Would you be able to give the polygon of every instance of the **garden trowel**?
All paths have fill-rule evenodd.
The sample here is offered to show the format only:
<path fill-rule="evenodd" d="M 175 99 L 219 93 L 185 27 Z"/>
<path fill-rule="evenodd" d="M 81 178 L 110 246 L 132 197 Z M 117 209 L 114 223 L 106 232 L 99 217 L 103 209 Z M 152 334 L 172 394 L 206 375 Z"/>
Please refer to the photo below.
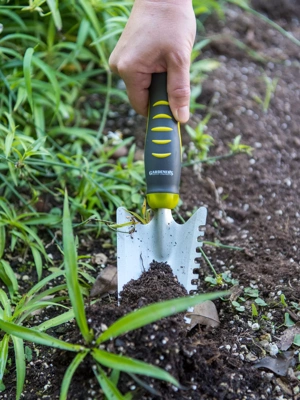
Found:
<path fill-rule="evenodd" d="M 201 239 L 204 233 L 202 229 L 206 222 L 206 208 L 202 207 L 196 211 L 190 219 L 184 224 L 179 224 L 174 221 L 171 210 L 175 208 L 179 200 L 179 189 L 181 170 L 181 147 L 180 124 L 174 119 L 169 106 L 167 91 L 167 73 L 152 74 L 152 81 L 150 89 L 148 120 L 145 147 L 145 168 L 147 191 L 147 203 L 153 211 L 153 217 L 149 223 L 137 223 L 132 214 L 122 207 L 117 209 L 117 225 L 122 227 L 117 234 L 118 292 L 122 290 L 123 286 L 132 279 L 138 279 L 143 272 L 149 269 L 150 263 L 154 262 L 166 262 L 172 269 L 178 280 L 186 289 L 188 293 L 192 293 L 197 288 L 198 270 L 199 266 L 197 262 L 200 256 L 199 248 L 202 244 Z"/>

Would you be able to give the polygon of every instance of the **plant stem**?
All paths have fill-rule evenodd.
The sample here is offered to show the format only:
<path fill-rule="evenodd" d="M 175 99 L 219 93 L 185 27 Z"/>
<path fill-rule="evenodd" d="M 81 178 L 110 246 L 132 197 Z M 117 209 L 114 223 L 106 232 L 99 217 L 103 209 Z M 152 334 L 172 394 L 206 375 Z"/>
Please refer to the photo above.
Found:
<path fill-rule="evenodd" d="M 211 269 L 213 273 L 215 276 L 216 278 L 218 275 L 210 261 L 206 255 L 203 249 L 201 248 L 203 247 L 200 247 L 200 251 L 204 259 Z"/>
<path fill-rule="evenodd" d="M 203 241 L 203 244 L 215 247 L 219 247 L 221 248 L 233 250 L 242 251 L 245 249 L 240 247 L 234 246 L 226 245 L 219 243 L 217 243 L 209 241 Z"/>
<path fill-rule="evenodd" d="M 230 152 L 228 153 L 223 155 L 211 157 L 208 157 L 202 160 L 196 159 L 198 160 L 193 160 L 182 164 L 183 167 L 186 167 L 201 163 L 204 164 L 212 163 L 219 160 L 229 158 L 239 153 L 231 152 Z"/>

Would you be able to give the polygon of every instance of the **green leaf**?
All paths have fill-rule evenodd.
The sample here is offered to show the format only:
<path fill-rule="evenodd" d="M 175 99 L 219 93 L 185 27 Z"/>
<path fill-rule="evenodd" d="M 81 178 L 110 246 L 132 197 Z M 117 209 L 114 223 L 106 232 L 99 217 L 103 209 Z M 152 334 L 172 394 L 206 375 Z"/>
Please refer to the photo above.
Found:
<path fill-rule="evenodd" d="M 8 117 L 10 127 L 9 132 L 6 136 L 5 141 L 5 147 L 4 145 L 5 150 L 4 152 L 6 157 L 9 157 L 11 150 L 11 149 L 15 134 L 15 127 L 14 122 L 11 116 L 7 113 L 4 114 Z"/>
<path fill-rule="evenodd" d="M 4 321 L 0 319 L 0 328 L 5 332 L 20 338 L 24 340 L 46 346 L 58 348 L 64 350 L 76 352 L 80 352 L 86 350 L 83 346 L 62 341 L 51 336 L 45 333 L 40 332 L 34 329 L 24 327 L 18 325 L 14 323 Z"/>
<path fill-rule="evenodd" d="M 257 305 L 262 306 L 266 306 L 268 305 L 264 300 L 260 298 L 257 298 L 254 300 Z"/>
<path fill-rule="evenodd" d="M 211 285 L 217 285 L 217 279 L 213 277 L 209 276 L 208 276 L 206 277 L 205 278 L 205 282 L 209 282 Z"/>
<path fill-rule="evenodd" d="M 90 333 L 86 318 L 83 297 L 81 293 L 80 287 L 78 279 L 76 246 L 72 230 L 72 225 L 69 208 L 67 191 L 65 193 L 63 219 L 63 239 L 64 257 L 66 276 L 67 283 L 70 299 L 78 326 L 86 342 L 91 342 L 93 335 Z"/>
<path fill-rule="evenodd" d="M 100 367 L 96 368 L 93 368 L 94 373 L 105 395 L 107 399 L 108 400 L 125 400 L 124 396 L 120 393 L 116 386 L 106 375 Z"/>
<path fill-rule="evenodd" d="M 76 355 L 67 369 L 64 375 L 63 380 L 61 386 L 60 396 L 60 400 L 67 400 L 67 396 L 70 384 L 74 374 L 76 370 L 88 353 L 88 350 L 85 351 Z"/>
<path fill-rule="evenodd" d="M 286 327 L 290 327 L 295 325 L 295 324 L 291 318 L 289 314 L 290 313 L 285 313 L 284 316 L 284 324 Z"/>
<path fill-rule="evenodd" d="M 250 287 L 248 287 L 244 289 L 244 293 L 249 296 L 252 297 L 257 298 L 259 296 L 258 289 L 254 289 Z"/>
<path fill-rule="evenodd" d="M 25 358 L 27 362 L 33 361 L 32 360 L 32 350 L 29 346 L 25 346 Z"/>
<path fill-rule="evenodd" d="M 2 305 L 3 311 L 3 318 L 10 318 L 11 316 L 11 310 L 10 301 L 7 295 L 4 291 L 5 290 L 0 289 L 0 304 Z M 0 310 L 1 312 L 1 308 L 0 306 Z"/>
<path fill-rule="evenodd" d="M 7 334 L 5 334 L 0 343 L 0 384 L 3 384 L 3 379 L 6 368 L 7 361 L 8 355 L 8 348 L 10 336 Z M 1 388 L 0 391 L 1 393 Z"/>
<path fill-rule="evenodd" d="M 245 311 L 245 307 L 241 305 L 236 301 L 232 301 L 232 305 L 234 306 L 236 310 L 240 312 L 244 312 Z"/>
<path fill-rule="evenodd" d="M 193 63 L 193 67 L 192 65 L 193 70 L 195 70 L 199 72 L 210 72 L 216 69 L 220 66 L 220 63 L 218 61 L 211 59 L 204 59 Z"/>
<path fill-rule="evenodd" d="M 17 380 L 16 378 L 17 385 L 16 396 L 16 400 L 20 400 L 23 390 L 24 383 L 25 379 L 26 370 L 25 357 L 23 340 L 19 338 L 12 335 L 12 339 L 14 344 L 15 359 Z"/>
<path fill-rule="evenodd" d="M 198 304 L 208 300 L 212 300 L 229 294 L 230 292 L 226 291 L 213 293 L 203 294 L 175 299 L 153 304 L 134 311 L 121 318 L 114 323 L 104 332 L 97 338 L 97 345 L 105 341 L 113 338 L 125 333 L 141 327 L 154 322 L 160 319 L 183 311 Z"/>
<path fill-rule="evenodd" d="M 295 334 L 294 338 L 293 343 L 294 344 L 299 347 L 300 347 L 300 334 Z"/>
<path fill-rule="evenodd" d="M 51 11 L 52 15 L 56 27 L 60 32 L 62 28 L 62 21 L 60 13 L 58 7 L 59 2 L 56 0 L 47 0 L 47 3 Z"/>
<path fill-rule="evenodd" d="M 33 245 L 31 245 L 30 248 L 33 256 L 36 269 L 38 277 L 38 280 L 40 280 L 42 276 L 42 267 L 43 269 L 42 259 L 41 255 L 38 249 Z"/>
<path fill-rule="evenodd" d="M 29 219 L 26 219 L 26 225 L 32 226 L 33 225 L 47 225 L 45 226 L 52 225 L 56 225 L 61 221 L 61 217 L 58 215 L 51 214 L 47 214 L 39 213 L 39 216 L 34 216 Z"/>
<path fill-rule="evenodd" d="M 92 348 L 91 354 L 95 360 L 101 364 L 109 368 L 120 370 L 128 373 L 141 374 L 169 382 L 176 386 L 180 386 L 179 385 L 178 381 L 167 372 L 157 367 L 147 363 L 127 357 L 110 353 L 106 351 L 95 348 Z"/>
<path fill-rule="evenodd" d="M 280 301 L 283 306 L 286 307 L 288 306 L 286 302 L 286 298 L 284 294 L 282 293 L 280 296 Z"/>
<path fill-rule="evenodd" d="M 25 82 L 25 86 L 26 88 L 28 101 L 30 105 L 32 111 L 33 113 L 33 106 L 32 87 L 31 72 L 32 58 L 34 50 L 33 48 L 28 48 L 25 53 L 23 63 L 23 70 Z"/>
<path fill-rule="evenodd" d="M 50 83 L 53 90 L 53 93 L 55 100 L 57 110 L 60 102 L 61 89 L 56 77 L 55 72 L 51 67 L 39 58 L 34 56 L 33 55 L 32 60 L 32 61 L 36 66 L 42 70 L 47 77 Z"/>
<path fill-rule="evenodd" d="M 72 310 L 70 310 L 66 312 L 48 320 L 42 323 L 35 328 L 39 330 L 40 331 L 45 331 L 56 326 L 61 325 L 69 321 L 74 318 L 74 311 Z"/>
<path fill-rule="evenodd" d="M 8 262 L 2 259 L 1 261 L 0 259 L 0 279 L 4 282 L 8 289 L 11 296 L 16 292 L 18 291 L 18 283 L 17 279 L 13 270 Z"/>
<path fill-rule="evenodd" d="M 252 317 L 256 317 L 258 316 L 258 312 L 256 307 L 254 303 L 251 304 L 252 313 Z"/>
<path fill-rule="evenodd" d="M 63 275 L 64 275 L 64 271 L 60 270 L 58 270 L 49 275 L 43 279 L 35 285 L 28 291 L 27 296 L 30 297 L 34 295 L 34 294 L 38 292 L 43 288 L 52 280 L 54 280 Z"/>

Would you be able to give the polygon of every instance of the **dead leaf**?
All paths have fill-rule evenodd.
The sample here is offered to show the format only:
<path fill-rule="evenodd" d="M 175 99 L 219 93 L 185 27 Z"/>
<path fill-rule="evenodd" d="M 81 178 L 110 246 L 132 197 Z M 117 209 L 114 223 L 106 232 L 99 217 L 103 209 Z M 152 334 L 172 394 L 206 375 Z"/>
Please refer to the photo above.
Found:
<path fill-rule="evenodd" d="M 293 351 L 289 351 L 278 354 L 277 358 L 269 357 L 270 356 L 265 357 L 252 365 L 256 368 L 265 368 L 270 370 L 276 374 L 280 376 L 286 376 L 289 367 L 293 365 L 295 361 L 294 360 L 294 352 Z"/>
<path fill-rule="evenodd" d="M 101 253 L 99 253 L 92 256 L 92 263 L 95 264 L 100 265 L 104 264 L 104 266 L 107 262 L 108 258 L 105 254 Z"/>
<path fill-rule="evenodd" d="M 288 350 L 291 345 L 293 344 L 294 338 L 296 334 L 300 334 L 300 324 L 298 323 L 296 323 L 296 324 L 283 331 L 283 332 L 280 337 L 279 342 L 277 342 L 277 345 L 280 350 L 284 351 Z"/>
<path fill-rule="evenodd" d="M 277 377 L 276 382 L 280 387 L 283 391 L 284 393 L 290 396 L 293 396 L 293 392 L 292 391 L 286 383 L 279 378 L 278 379 Z"/>
<path fill-rule="evenodd" d="M 199 324 L 204 325 L 210 327 L 218 327 L 220 323 L 217 310 L 215 305 L 212 301 L 208 300 L 195 306 L 193 312 L 186 313 L 186 317 L 191 319 L 190 326 L 191 330 L 195 325 Z"/>
<path fill-rule="evenodd" d="M 117 267 L 110 265 L 107 266 L 107 267 L 103 269 L 97 277 L 95 282 L 91 290 L 90 295 L 91 297 L 102 296 L 113 292 L 117 290 Z"/>
<path fill-rule="evenodd" d="M 233 286 L 230 290 L 231 294 L 230 296 L 230 300 L 231 302 L 236 301 L 241 294 L 242 294 L 243 290 L 242 288 L 241 288 L 237 285 Z"/>

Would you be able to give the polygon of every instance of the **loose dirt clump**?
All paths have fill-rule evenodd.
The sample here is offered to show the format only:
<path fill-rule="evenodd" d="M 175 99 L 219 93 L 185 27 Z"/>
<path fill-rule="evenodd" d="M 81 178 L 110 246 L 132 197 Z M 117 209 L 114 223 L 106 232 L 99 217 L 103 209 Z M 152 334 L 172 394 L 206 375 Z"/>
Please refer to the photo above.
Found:
<path fill-rule="evenodd" d="M 113 353 L 122 354 L 158 366 L 172 374 L 184 388 L 180 389 L 164 382 L 141 376 L 136 376 L 143 381 L 142 387 L 135 377 L 121 373 L 119 387 L 123 393 L 131 392 L 134 399 L 148 400 L 165 399 L 175 399 L 179 400 L 188 399 L 236 399 L 237 394 L 241 399 L 264 398 L 259 396 L 265 393 L 267 383 L 258 372 L 230 355 L 222 344 L 224 339 L 219 329 L 209 330 L 202 330 L 199 326 L 191 332 L 184 318 L 184 313 L 169 317 L 126 334 L 110 342 L 105 348 Z M 173 275 L 171 268 L 167 264 L 153 263 L 149 270 L 136 281 L 132 280 L 125 287 L 121 294 L 120 307 L 116 302 L 112 304 L 104 304 L 99 302 L 87 308 L 87 317 L 94 332 L 100 332 L 104 329 L 102 324 L 109 325 L 126 313 L 135 309 L 157 301 L 170 299 L 187 295 L 186 291 Z M 74 379 L 76 384 L 72 385 L 69 399 L 82 399 L 82 392 L 91 393 L 91 386 L 95 392 L 93 399 L 102 399 L 101 391 L 96 389 L 96 382 L 90 366 L 86 364 L 80 367 Z M 59 354 L 54 361 L 54 366 L 61 364 L 63 355 Z M 80 336 L 78 332 L 72 338 L 72 342 L 78 342 Z M 78 398 L 79 387 L 81 392 Z M 238 373 L 234 372 L 238 367 Z"/>

